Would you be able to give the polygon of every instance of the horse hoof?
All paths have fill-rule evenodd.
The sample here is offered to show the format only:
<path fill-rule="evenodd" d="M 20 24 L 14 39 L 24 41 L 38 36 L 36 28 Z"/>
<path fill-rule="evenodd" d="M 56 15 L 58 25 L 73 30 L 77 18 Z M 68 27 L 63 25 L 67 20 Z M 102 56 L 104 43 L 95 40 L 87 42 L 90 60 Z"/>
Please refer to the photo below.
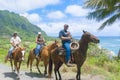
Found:
<path fill-rule="evenodd" d="M 15 71 L 16 70 L 12 70 L 13 74 Z"/>
<path fill-rule="evenodd" d="M 49 78 L 52 78 L 52 76 L 50 75 L 46 76 Z"/>
<path fill-rule="evenodd" d="M 17 77 L 17 80 L 20 80 L 20 77 Z"/>
<path fill-rule="evenodd" d="M 40 71 L 39 74 L 42 74 Z"/>
<path fill-rule="evenodd" d="M 43 75 L 46 77 L 48 77 L 48 75 L 46 74 Z"/>

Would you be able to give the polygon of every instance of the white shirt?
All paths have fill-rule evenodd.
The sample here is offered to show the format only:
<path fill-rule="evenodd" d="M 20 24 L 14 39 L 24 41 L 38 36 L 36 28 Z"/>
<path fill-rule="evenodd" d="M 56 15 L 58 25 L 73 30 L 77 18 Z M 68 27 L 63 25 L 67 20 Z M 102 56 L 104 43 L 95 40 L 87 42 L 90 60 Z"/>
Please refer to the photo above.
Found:
<path fill-rule="evenodd" d="M 10 42 L 16 44 L 14 45 L 19 45 L 21 41 L 20 37 L 16 36 L 16 38 L 14 37 L 13 36 L 10 40 Z"/>

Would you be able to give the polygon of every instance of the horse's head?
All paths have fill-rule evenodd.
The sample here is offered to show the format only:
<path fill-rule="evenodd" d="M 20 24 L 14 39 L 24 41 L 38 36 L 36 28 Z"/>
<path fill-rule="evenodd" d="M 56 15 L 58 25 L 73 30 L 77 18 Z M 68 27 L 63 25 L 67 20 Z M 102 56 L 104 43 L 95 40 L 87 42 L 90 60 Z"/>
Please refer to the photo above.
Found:
<path fill-rule="evenodd" d="M 20 51 L 21 55 L 23 61 L 24 59 L 26 48 L 20 48 Z"/>
<path fill-rule="evenodd" d="M 88 32 L 83 30 L 84 35 L 83 33 L 82 38 L 82 39 L 88 42 L 89 43 L 90 42 L 99 43 L 100 41 L 97 37 L 92 34 Z"/>
<path fill-rule="evenodd" d="M 52 48 L 55 48 L 60 46 L 61 45 L 59 41 L 55 40 L 53 44 L 52 43 Z"/>

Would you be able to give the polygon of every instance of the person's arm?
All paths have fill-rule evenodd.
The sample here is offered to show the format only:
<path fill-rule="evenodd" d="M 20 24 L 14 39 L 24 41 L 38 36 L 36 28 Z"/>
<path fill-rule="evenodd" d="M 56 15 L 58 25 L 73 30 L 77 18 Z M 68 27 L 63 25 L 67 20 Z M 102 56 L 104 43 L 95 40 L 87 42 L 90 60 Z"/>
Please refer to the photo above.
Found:
<path fill-rule="evenodd" d="M 10 40 L 10 44 L 13 46 L 15 46 L 15 42 L 14 44 L 12 37 Z"/>
<path fill-rule="evenodd" d="M 20 45 L 21 41 L 20 36 L 19 38 L 18 36 L 19 43 Z"/>
<path fill-rule="evenodd" d="M 71 38 L 71 36 L 65 37 L 63 36 L 63 32 L 61 31 L 60 30 L 59 37 L 61 40 L 70 40 Z"/>
<path fill-rule="evenodd" d="M 72 38 L 70 36 L 66 37 L 62 36 L 61 37 L 60 36 L 61 40 L 70 40 Z"/>
<path fill-rule="evenodd" d="M 35 42 L 38 43 L 37 38 L 38 40 L 37 36 Z"/>
<path fill-rule="evenodd" d="M 43 36 L 43 43 L 45 43 L 45 40 Z"/>

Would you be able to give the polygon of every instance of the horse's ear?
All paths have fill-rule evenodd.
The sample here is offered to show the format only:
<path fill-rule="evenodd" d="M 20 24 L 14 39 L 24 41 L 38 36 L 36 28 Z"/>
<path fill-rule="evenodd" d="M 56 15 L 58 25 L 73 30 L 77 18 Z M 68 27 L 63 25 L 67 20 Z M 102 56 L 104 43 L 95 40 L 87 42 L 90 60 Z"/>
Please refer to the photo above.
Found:
<path fill-rule="evenodd" d="M 83 34 L 84 33 L 87 31 L 83 30 Z"/>
<path fill-rule="evenodd" d="M 56 41 L 55 39 L 55 44 L 58 43 L 57 39 Z"/>
<path fill-rule="evenodd" d="M 23 49 L 26 50 L 26 48 Z"/>

